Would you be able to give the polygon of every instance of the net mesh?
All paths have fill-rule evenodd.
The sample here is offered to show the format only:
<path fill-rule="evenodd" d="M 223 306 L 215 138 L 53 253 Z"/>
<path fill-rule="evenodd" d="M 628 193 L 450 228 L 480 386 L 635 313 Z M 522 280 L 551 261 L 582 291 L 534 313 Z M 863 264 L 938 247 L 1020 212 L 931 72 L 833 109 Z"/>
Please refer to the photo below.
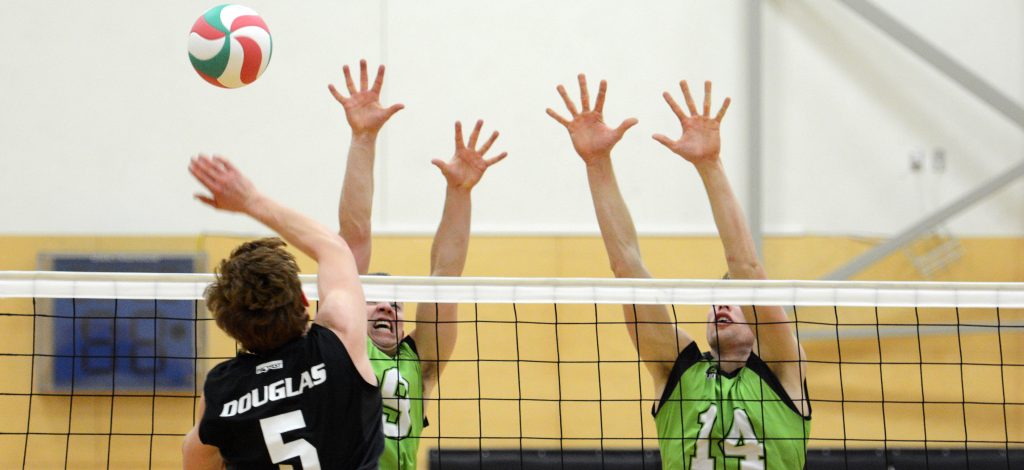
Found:
<path fill-rule="evenodd" d="M 426 398 L 429 424 L 421 438 L 419 468 L 478 468 L 485 465 L 513 468 L 660 468 L 657 431 L 650 410 L 657 397 L 646 368 L 627 335 L 622 305 L 663 304 L 703 350 L 708 304 L 784 305 L 808 358 L 807 382 L 813 410 L 807 468 L 897 468 L 906 463 L 922 468 L 1022 468 L 1024 436 L 1024 284 L 978 284 L 529 279 L 441 279 L 391 277 L 364 279 L 368 300 L 460 303 L 457 346 L 433 394 Z M 180 468 L 182 436 L 195 424 L 194 412 L 206 371 L 234 355 L 237 345 L 216 328 L 199 299 L 211 276 L 67 273 L 0 273 L 0 366 L 7 378 L 0 382 L 0 468 Z M 312 301 L 316 296 L 314 279 L 306 277 L 303 284 Z M 407 303 L 407 329 L 437 326 L 416 324 Z"/>

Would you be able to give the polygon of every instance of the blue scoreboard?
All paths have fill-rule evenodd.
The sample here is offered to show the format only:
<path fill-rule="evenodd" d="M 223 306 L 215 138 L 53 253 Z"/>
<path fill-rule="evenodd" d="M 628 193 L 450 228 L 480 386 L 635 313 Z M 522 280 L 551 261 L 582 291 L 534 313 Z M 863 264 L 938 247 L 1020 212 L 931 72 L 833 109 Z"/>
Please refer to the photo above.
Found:
<path fill-rule="evenodd" d="M 53 303 L 52 330 L 53 346 L 52 387 L 57 390 L 82 392 L 115 391 L 121 392 L 142 391 L 194 392 L 197 344 L 197 303 L 193 301 L 171 300 L 55 299 Z M 198 257 L 191 255 L 98 255 L 51 255 L 48 267 L 56 271 L 105 272 L 189 273 L 195 271 Z"/>

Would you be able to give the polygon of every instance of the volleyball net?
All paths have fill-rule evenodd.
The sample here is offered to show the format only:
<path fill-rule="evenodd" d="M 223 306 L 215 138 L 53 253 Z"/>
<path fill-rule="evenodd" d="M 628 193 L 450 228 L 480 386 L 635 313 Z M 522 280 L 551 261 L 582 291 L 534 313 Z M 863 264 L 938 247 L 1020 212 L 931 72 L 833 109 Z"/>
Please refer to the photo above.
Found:
<path fill-rule="evenodd" d="M 663 304 L 704 351 L 708 305 L 783 305 L 807 354 L 807 383 L 813 411 L 807 468 L 1023 468 L 1024 452 L 1024 283 L 883 283 L 797 281 L 427 278 L 363 277 L 367 300 L 406 302 L 406 330 L 434 326 L 415 324 L 414 303 L 459 303 L 458 342 L 432 396 L 425 397 L 428 422 L 420 441 L 419 468 L 659 468 L 658 435 L 650 409 L 658 398 L 646 369 L 628 336 L 622 306 Z M 235 355 L 237 345 L 215 326 L 201 299 L 212 275 L 176 275 L 9 272 L 0 276 L 0 468 L 180 468 L 182 438 L 195 423 L 195 409 L 207 370 Z M 302 277 L 309 300 L 316 300 L 315 277 Z"/>

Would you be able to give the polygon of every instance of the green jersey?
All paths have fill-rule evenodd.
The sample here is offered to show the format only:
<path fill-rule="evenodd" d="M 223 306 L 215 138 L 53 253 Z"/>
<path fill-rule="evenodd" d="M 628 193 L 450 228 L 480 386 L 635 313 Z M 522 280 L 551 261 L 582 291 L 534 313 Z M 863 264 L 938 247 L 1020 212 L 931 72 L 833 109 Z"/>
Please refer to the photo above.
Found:
<path fill-rule="evenodd" d="M 810 417 L 803 417 L 768 366 L 752 352 L 745 366 L 729 375 L 720 371 L 710 354 L 702 354 L 695 343 L 691 343 L 678 356 L 658 406 L 654 411 L 663 469 L 693 470 L 803 469 L 806 456 L 806 444 L 810 431 Z"/>
<path fill-rule="evenodd" d="M 381 470 L 401 469 L 406 470 L 415 470 L 418 450 L 419 438 L 426 423 L 424 414 L 423 387 L 421 365 L 414 341 L 408 336 L 401 341 L 396 357 L 390 357 L 379 349 L 368 339 L 368 354 L 381 390 L 383 409 L 383 431 L 385 438 L 385 448 L 379 462 Z"/>

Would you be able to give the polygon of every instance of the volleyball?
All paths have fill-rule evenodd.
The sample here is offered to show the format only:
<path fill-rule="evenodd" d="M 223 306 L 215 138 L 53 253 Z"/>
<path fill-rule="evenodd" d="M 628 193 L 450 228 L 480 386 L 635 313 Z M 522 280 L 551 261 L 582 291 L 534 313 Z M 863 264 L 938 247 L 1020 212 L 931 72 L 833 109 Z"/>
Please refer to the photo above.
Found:
<path fill-rule="evenodd" d="M 225 4 L 211 8 L 198 18 L 191 29 L 188 46 L 189 58 L 196 72 L 206 81 L 217 86 L 227 88 L 237 88 L 250 84 L 260 77 L 265 70 L 270 60 L 272 49 L 271 35 L 264 20 L 253 10 L 242 5 Z"/>

